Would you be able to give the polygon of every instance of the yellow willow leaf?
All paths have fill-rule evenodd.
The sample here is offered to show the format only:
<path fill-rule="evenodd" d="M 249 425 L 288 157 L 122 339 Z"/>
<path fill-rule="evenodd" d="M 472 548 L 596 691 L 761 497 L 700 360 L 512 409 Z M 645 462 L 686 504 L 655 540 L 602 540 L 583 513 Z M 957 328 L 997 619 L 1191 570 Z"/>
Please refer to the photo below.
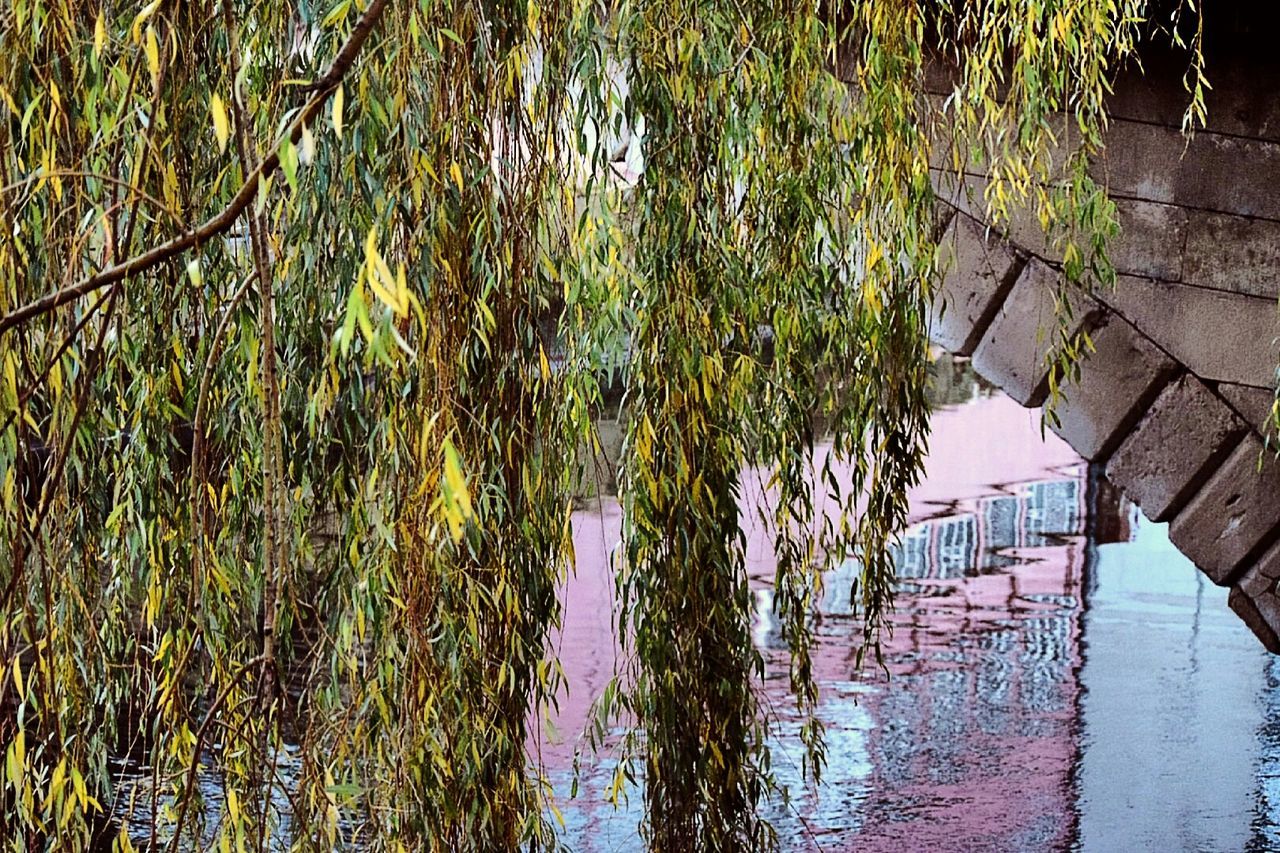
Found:
<path fill-rule="evenodd" d="M 255 199 L 255 214 L 261 216 L 266 206 L 269 195 L 271 184 L 273 179 L 260 174 L 258 181 L 258 190 Z"/>
<path fill-rule="evenodd" d="M 547 356 L 544 348 L 540 344 L 539 348 L 540 366 L 541 374 L 543 381 L 549 381 L 551 377 L 551 370 Z"/>
<path fill-rule="evenodd" d="M 866 270 L 871 271 L 881 259 L 884 256 L 882 250 L 878 244 L 873 242 L 869 250 L 866 265 Z"/>
<path fill-rule="evenodd" d="M 16 472 L 11 466 L 5 473 L 3 480 L 3 484 L 0 488 L 0 496 L 4 508 L 7 512 L 11 512 L 15 511 L 16 490 Z"/>
<path fill-rule="evenodd" d="M 19 783 L 23 777 L 25 768 L 25 730 L 20 727 L 11 745 L 11 754 L 12 764 L 9 768 L 11 779 L 14 783 Z"/>
<path fill-rule="evenodd" d="M 878 315 L 881 310 L 881 302 L 879 296 L 879 289 L 872 281 L 866 281 L 863 286 L 863 299 L 873 313 Z"/>
<path fill-rule="evenodd" d="M 333 96 L 332 109 L 332 122 L 336 135 L 340 138 L 342 137 L 343 123 L 344 93 L 344 87 L 340 84 Z"/>
<path fill-rule="evenodd" d="M 210 107 L 215 138 L 218 144 L 220 153 L 225 151 L 229 135 L 229 124 L 224 104 L 218 93 L 211 95 Z"/>
<path fill-rule="evenodd" d="M 366 266 L 366 278 L 375 295 L 398 315 L 408 314 L 408 298 L 401 299 L 402 294 L 407 292 L 407 285 L 403 292 L 377 248 L 377 227 L 370 230 L 365 244 Z"/>
<path fill-rule="evenodd" d="M 77 799 L 80 801 L 82 809 L 87 805 L 88 796 L 86 783 L 78 769 L 73 766 L 70 771 L 73 785 Z"/>
<path fill-rule="evenodd" d="M 420 159 L 419 165 L 423 168 L 435 183 L 441 183 L 440 179 L 429 160 L 424 157 Z M 15 112 L 17 112 L 15 107 Z"/>
<path fill-rule="evenodd" d="M 160 73 L 160 66 L 158 40 L 154 28 L 148 25 L 146 29 L 146 35 L 145 50 L 148 66 L 153 82 L 158 81 Z"/>
<path fill-rule="evenodd" d="M 459 190 L 462 191 L 463 187 L 463 182 L 461 170 L 457 162 L 455 161 L 450 164 L 450 174 L 453 178 Z"/>
<path fill-rule="evenodd" d="M 321 27 L 329 27 L 340 23 L 346 18 L 351 6 L 351 0 L 344 0 L 344 2 L 338 4 L 325 16 L 321 23 Z"/>
<path fill-rule="evenodd" d="M 174 209 L 180 207 L 179 196 L 180 189 L 177 175 L 172 160 L 166 166 L 163 182 L 163 193 L 165 201 Z"/>
<path fill-rule="evenodd" d="M 403 315 L 407 315 L 409 306 L 409 293 L 407 285 L 407 278 L 404 264 L 400 263 L 397 268 L 396 287 L 397 313 Z"/>
<path fill-rule="evenodd" d="M 141 27 L 157 10 L 160 6 L 161 0 L 154 0 L 143 8 L 135 18 L 132 24 L 131 30 L 133 39 L 135 43 L 141 41 Z"/>
<path fill-rule="evenodd" d="M 427 457 L 428 451 L 431 446 L 429 439 L 440 414 L 437 412 L 430 417 L 423 419 L 420 429 L 418 449 L 418 459 L 424 462 Z"/>
<path fill-rule="evenodd" d="M 104 13 L 100 9 L 95 25 L 94 41 L 93 48 L 95 58 L 99 58 L 106 44 L 107 36 Z"/>
<path fill-rule="evenodd" d="M 443 507 L 451 536 L 455 542 L 460 541 L 467 521 L 473 517 L 473 509 L 469 492 L 460 457 L 451 440 L 446 438 L 443 445 L 444 457 L 444 476 L 442 482 Z"/>
<path fill-rule="evenodd" d="M 67 761 L 65 754 L 54 769 L 50 789 L 50 796 L 56 796 L 61 793 L 66 781 Z"/>

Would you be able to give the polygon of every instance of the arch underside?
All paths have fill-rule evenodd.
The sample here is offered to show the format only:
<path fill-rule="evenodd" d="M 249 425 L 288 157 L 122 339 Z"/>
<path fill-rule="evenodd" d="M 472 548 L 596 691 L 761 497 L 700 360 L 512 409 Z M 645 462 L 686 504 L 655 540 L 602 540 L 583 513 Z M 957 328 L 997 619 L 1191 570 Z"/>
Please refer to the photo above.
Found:
<path fill-rule="evenodd" d="M 1099 169 L 1118 208 L 1123 232 L 1109 252 L 1119 274 L 1115 288 L 1096 293 L 1070 292 L 1071 331 L 1085 330 L 1097 349 L 1082 362 L 1079 379 L 1067 387 L 1054 429 L 1086 459 L 1104 465 L 1108 477 L 1153 520 L 1170 522 L 1170 539 L 1216 583 L 1230 588 L 1229 603 L 1271 652 L 1280 653 L 1280 466 L 1264 450 L 1265 424 L 1273 403 L 1280 327 L 1280 116 L 1261 122 L 1255 138 L 1211 126 L 1188 142 L 1175 127 L 1115 117 Z M 1054 303 L 1062 274 L 1033 217 L 994 230 L 982 220 L 982 176 L 938 174 L 935 183 L 948 222 L 942 244 L 948 263 L 933 309 L 930 332 L 934 342 L 955 355 L 971 357 L 976 371 L 1025 406 L 1041 406 L 1048 395 L 1047 355 L 1060 325 Z"/>

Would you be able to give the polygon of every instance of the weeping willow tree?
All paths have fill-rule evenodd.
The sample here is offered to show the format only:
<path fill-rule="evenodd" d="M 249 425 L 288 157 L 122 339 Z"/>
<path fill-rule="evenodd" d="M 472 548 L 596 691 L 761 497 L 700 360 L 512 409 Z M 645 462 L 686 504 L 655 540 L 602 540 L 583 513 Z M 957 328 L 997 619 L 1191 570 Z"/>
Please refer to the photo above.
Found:
<path fill-rule="evenodd" d="M 1140 0 L 780 3 L 728 0 L 418 0 L 76 4 L 15 0 L 0 12 L 0 528 L 0 746 L 4 751 L 0 819 L 8 849 L 503 849 L 555 847 L 557 809 L 537 756 L 536 727 L 565 685 L 548 641 L 560 620 L 559 584 L 572 569 L 571 508 L 606 369 L 620 360 L 629 416 L 620 486 L 626 524 L 616 572 L 623 659 L 609 712 L 629 726 L 617 778 L 643 780 L 646 840 L 654 850 L 763 849 L 777 842 L 758 806 L 774 793 L 744 558 L 748 474 L 762 471 L 760 518 L 775 542 L 775 596 L 813 780 L 825 760 L 810 656 L 811 618 L 825 566 L 853 555 L 863 567 L 855 590 L 865 651 L 875 652 L 894 589 L 888 547 L 902 528 L 927 439 L 927 305 L 939 265 L 932 170 L 985 168 L 993 219 L 1032 204 L 1066 257 L 1063 288 L 1106 283 L 1114 213 L 1086 167 L 1101 145 L 1108 83 L 1143 39 L 1163 30 L 1188 44 L 1192 108 L 1200 102 L 1195 28 Z M 612 160 L 629 134 L 645 161 L 638 180 L 623 179 Z M 1054 358 L 1061 372 L 1084 343 L 1064 336 Z M 925 83 L 935 67 L 949 68 L 947 98 Z"/>

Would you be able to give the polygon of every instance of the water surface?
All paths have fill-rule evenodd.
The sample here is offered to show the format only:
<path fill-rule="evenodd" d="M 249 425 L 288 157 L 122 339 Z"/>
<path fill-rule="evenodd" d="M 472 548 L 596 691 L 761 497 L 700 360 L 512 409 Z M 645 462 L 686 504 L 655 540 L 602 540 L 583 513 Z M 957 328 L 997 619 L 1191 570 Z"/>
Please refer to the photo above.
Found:
<path fill-rule="evenodd" d="M 982 388 L 967 373 L 947 370 L 941 374 L 945 405 L 935 415 L 926 479 L 910 494 L 912 523 L 895 554 L 900 581 L 883 670 L 856 667 L 859 628 L 847 603 L 856 566 L 844 565 L 827 574 L 814 655 L 829 759 L 822 785 L 816 791 L 800 777 L 797 726 L 786 689 L 787 651 L 771 618 L 769 543 L 761 530 L 748 536 L 748 565 L 756 592 L 754 636 L 768 664 L 763 699 L 781 721 L 773 746 L 775 769 L 793 798 L 765 806 L 788 851 L 1280 850 L 1280 667 L 1227 608 L 1224 591 L 1212 586 L 1169 542 L 1165 526 L 1148 523 L 1060 440 L 1042 435 L 1038 415 Z M 604 801 L 614 765 L 612 754 L 584 754 L 577 798 L 571 798 L 574 756 L 591 704 L 613 674 L 616 654 L 610 554 L 618 543 L 621 515 L 616 502 L 606 497 L 573 517 L 578 570 L 565 589 L 566 613 L 556 645 L 571 687 L 554 722 L 536 733 L 542 759 L 557 788 L 567 846 L 574 851 L 639 851 L 640 792 L 632 790 L 617 809 Z M 147 840 L 146 807 L 130 809 L 122 798 L 117 811 L 139 843 Z M 221 809 L 217 775 L 211 771 L 200 778 L 212 813 Z M 286 788 L 295 760 L 284 754 L 280 763 Z"/>
<path fill-rule="evenodd" d="M 770 818 L 792 850 L 1280 850 L 1280 669 L 1226 606 L 1224 591 L 1210 585 L 1169 542 L 1165 526 L 1148 523 L 1060 440 L 1041 434 L 1038 415 L 962 380 L 950 388 L 952 403 L 936 413 L 927 478 L 911 495 L 913 523 L 896 554 L 901 582 L 891 636 L 885 642 L 887 672 L 856 670 L 854 660 L 858 630 L 846 603 L 855 565 L 828 574 L 816 655 L 830 766 L 816 792 L 799 778 L 796 730 L 787 722 L 786 651 L 771 622 L 767 542 L 753 535 L 749 563 L 758 584 L 755 636 L 769 664 L 765 699 L 784 718 L 774 749 L 779 775 L 792 786 L 792 802 L 770 805 Z M 573 687 L 543 754 L 562 792 L 567 792 L 575 732 L 581 730 L 589 703 L 611 674 L 615 652 L 607 555 L 617 541 L 620 512 L 608 500 L 574 518 L 580 573 L 571 583 L 560 652 Z M 639 792 L 618 810 L 602 801 L 614 765 L 609 755 L 586 759 L 578 798 L 563 803 L 568 845 L 580 851 L 638 850 Z"/>

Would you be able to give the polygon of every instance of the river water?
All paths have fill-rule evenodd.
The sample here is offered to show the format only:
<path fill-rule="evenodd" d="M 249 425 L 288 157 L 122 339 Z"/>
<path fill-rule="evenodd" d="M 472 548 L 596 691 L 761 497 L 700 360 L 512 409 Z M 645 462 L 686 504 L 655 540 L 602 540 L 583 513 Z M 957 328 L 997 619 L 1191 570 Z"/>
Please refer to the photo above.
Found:
<path fill-rule="evenodd" d="M 984 388 L 962 368 L 942 367 L 926 478 L 911 494 L 912 523 L 896 553 L 900 581 L 891 637 L 885 638 L 885 670 L 855 668 L 859 630 L 846 605 L 853 565 L 828 573 L 815 654 L 829 764 L 816 791 L 800 778 L 797 721 L 788 717 L 786 650 L 771 620 L 768 541 L 758 530 L 749 535 L 748 566 L 756 592 L 755 637 L 767 663 L 764 700 L 781 721 L 773 746 L 774 768 L 793 797 L 766 807 L 787 851 L 1194 851 L 1280 850 L 1280 659 L 1269 656 L 1226 606 L 1225 592 L 1209 584 L 1169 542 L 1165 526 L 1149 523 L 1055 436 L 1041 434 L 1039 416 Z M 558 797 L 567 848 L 584 853 L 643 850 L 637 830 L 642 795 L 634 789 L 617 808 L 604 801 L 615 764 L 611 752 L 583 753 L 577 796 L 572 798 L 574 756 L 593 701 L 613 674 L 616 651 L 610 555 L 618 540 L 621 517 L 616 501 L 606 497 L 573 517 L 578 570 L 562 592 L 567 605 L 557 647 L 570 688 L 552 725 L 539 727 L 539 750 Z M 140 843 L 146 840 L 147 822 L 143 810 L 117 813 Z M 202 786 L 215 813 L 221 801 L 215 773 Z"/>
<path fill-rule="evenodd" d="M 1038 417 L 957 372 L 946 388 L 948 403 L 935 414 L 927 478 L 911 495 L 913 523 L 897 554 L 901 581 L 892 635 L 885 643 L 887 672 L 855 670 L 852 656 L 859 633 L 846 604 L 852 565 L 829 574 L 816 655 L 830 762 L 819 790 L 806 789 L 799 776 L 797 741 L 787 718 L 786 653 L 770 619 L 767 559 L 756 540 L 749 561 L 758 580 L 756 637 L 769 664 L 765 698 L 784 720 L 774 746 L 775 769 L 792 787 L 792 803 L 769 807 L 787 850 L 931 851 L 1112 850 L 1280 850 L 1280 667 L 1227 608 L 1225 592 L 1213 586 L 1169 543 L 1165 526 L 1149 523 L 1055 436 L 1041 434 Z M 573 750 L 591 701 L 611 674 L 615 651 L 607 554 L 617 540 L 619 512 L 608 500 L 575 517 L 579 570 L 566 591 L 568 603 L 560 652 L 571 686 L 553 735 L 544 734 L 543 755 L 562 795 L 569 791 Z M 614 759 L 584 755 L 578 798 L 561 800 L 567 845 L 578 851 L 638 851 L 639 791 L 618 809 L 603 802 Z"/>

